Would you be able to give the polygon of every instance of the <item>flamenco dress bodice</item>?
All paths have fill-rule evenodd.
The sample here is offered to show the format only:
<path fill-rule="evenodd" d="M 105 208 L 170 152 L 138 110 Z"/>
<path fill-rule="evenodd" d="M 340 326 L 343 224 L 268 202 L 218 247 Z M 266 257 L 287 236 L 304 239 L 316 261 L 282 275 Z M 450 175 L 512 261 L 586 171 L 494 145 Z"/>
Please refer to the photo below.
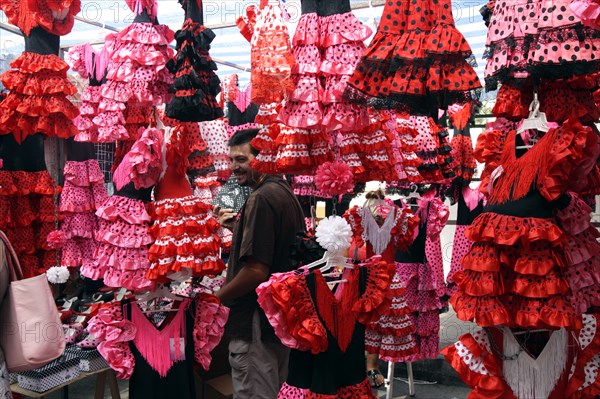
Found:
<path fill-rule="evenodd" d="M 318 3 L 317 8 L 317 12 L 318 16 L 323 17 L 330 16 L 336 14 L 342 14 L 346 13 L 351 12 L 351 8 L 350 1 L 348 0 L 333 1 L 327 0 L 317 0 Z"/>
<path fill-rule="evenodd" d="M 311 299 L 316 306 L 319 319 L 326 328 L 329 345 L 326 351 L 315 355 L 307 351 L 292 351 L 290 357 L 290 367 L 287 383 L 298 388 L 308 389 L 312 392 L 327 395 L 335 395 L 339 388 L 357 385 L 365 380 L 364 367 L 356 367 L 364 362 L 364 344 L 365 326 L 356 322 L 355 318 L 351 311 L 353 303 L 364 294 L 366 281 L 364 272 L 349 279 L 349 283 L 346 287 L 338 286 L 343 291 L 335 293 L 330 290 L 323 276 L 319 273 L 312 273 L 306 276 L 306 283 Z"/>

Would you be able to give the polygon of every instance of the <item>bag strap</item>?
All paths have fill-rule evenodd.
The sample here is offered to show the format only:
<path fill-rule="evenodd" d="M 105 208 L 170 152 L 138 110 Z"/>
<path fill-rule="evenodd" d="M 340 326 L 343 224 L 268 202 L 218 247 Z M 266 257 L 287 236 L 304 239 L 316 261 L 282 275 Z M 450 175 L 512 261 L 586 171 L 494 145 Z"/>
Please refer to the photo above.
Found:
<path fill-rule="evenodd" d="M 5 246 L 6 252 L 5 250 L 6 256 L 7 264 L 9 271 L 10 277 L 10 281 L 15 281 L 23 279 L 23 275 L 21 267 L 17 255 L 8 238 L 3 231 L 0 231 L 0 240 L 2 240 Z"/>

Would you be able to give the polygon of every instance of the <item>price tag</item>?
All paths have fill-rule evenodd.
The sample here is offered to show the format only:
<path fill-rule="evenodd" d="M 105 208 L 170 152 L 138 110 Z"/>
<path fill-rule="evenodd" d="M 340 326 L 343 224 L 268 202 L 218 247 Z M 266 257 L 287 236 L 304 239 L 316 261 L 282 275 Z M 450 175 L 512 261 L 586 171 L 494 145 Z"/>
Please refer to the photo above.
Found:
<path fill-rule="evenodd" d="M 172 361 L 181 361 L 185 360 L 185 338 L 181 337 L 179 338 L 170 338 L 170 357 Z"/>

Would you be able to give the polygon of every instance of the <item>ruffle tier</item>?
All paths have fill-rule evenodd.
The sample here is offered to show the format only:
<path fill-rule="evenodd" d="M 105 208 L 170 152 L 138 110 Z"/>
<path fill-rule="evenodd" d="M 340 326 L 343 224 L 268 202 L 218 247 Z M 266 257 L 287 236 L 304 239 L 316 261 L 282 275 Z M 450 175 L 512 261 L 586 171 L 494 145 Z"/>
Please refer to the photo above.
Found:
<path fill-rule="evenodd" d="M 11 63 L 13 69 L 2 75 L 2 82 L 11 91 L 0 103 L 0 134 L 13 134 L 19 144 L 28 136 L 39 132 L 51 137 L 69 138 L 77 134 L 77 130 L 72 121 L 79 113 L 78 109 L 67 99 L 67 95 L 72 95 L 77 92 L 76 87 L 67 79 L 66 72 L 69 66 L 54 54 L 44 55 L 24 51 L 21 56 Z"/>
<path fill-rule="evenodd" d="M 503 3 L 496 6 L 490 25 L 485 56 L 488 60 L 485 71 L 486 90 L 495 90 L 498 83 L 503 83 L 510 79 L 542 78 L 551 80 L 566 79 L 576 76 L 588 75 L 597 72 L 600 67 L 600 61 L 597 56 L 597 50 L 600 46 L 600 32 L 593 28 L 584 26 L 581 21 L 570 8 L 571 0 L 561 0 L 548 4 L 542 0 L 525 4 L 517 3 Z"/>
<path fill-rule="evenodd" d="M 225 266 L 218 255 L 221 241 L 217 233 L 220 226 L 216 221 L 209 206 L 195 196 L 161 200 L 154 203 L 152 211 L 154 223 L 149 232 L 154 237 L 154 242 L 148 251 L 151 266 L 147 274 L 148 279 L 162 282 L 169 281 L 169 276 L 187 269 L 190 275 L 194 277 L 202 277 L 208 275 L 215 275 L 223 271 Z"/>
<path fill-rule="evenodd" d="M 377 108 L 399 109 L 411 112 L 423 112 L 435 106 L 442 110 L 455 103 L 469 103 L 478 97 L 481 85 L 473 67 L 472 52 L 464 37 L 453 25 L 437 21 L 435 26 L 428 30 L 418 29 L 394 32 L 386 30 L 378 30 L 369 47 L 362 57 L 350 79 L 346 97 L 354 101 L 365 102 Z"/>
<path fill-rule="evenodd" d="M 366 379 L 359 384 L 337 388 L 335 395 L 329 395 L 312 392 L 306 388 L 301 388 L 292 386 L 287 383 L 284 383 L 277 397 L 277 399 L 326 399 L 343 398 L 366 399 L 372 399 L 374 396 L 373 391 L 369 383 L 368 379 Z"/>
<path fill-rule="evenodd" d="M 25 278 L 33 277 L 43 273 L 50 267 L 60 264 L 60 252 L 52 249 L 45 238 L 55 229 L 56 223 L 62 220 L 63 216 L 55 207 L 55 196 L 60 193 L 60 187 L 56 186 L 48 171 L 30 172 L 1 170 L 0 175 L 0 228 L 5 232 L 13 247 L 19 259 Z"/>
<path fill-rule="evenodd" d="M 521 218 L 490 213 L 482 213 L 465 231 L 466 237 L 474 243 L 471 249 L 461 262 L 463 270 L 454 274 L 453 278 L 460 290 L 450 299 L 461 320 L 475 320 L 479 326 L 505 325 L 523 328 L 557 328 L 578 329 L 581 324 L 580 318 L 565 298 L 571 290 L 564 274 L 565 263 L 563 258 L 564 232 L 549 219 Z"/>
<path fill-rule="evenodd" d="M 152 239 L 148 233 L 150 222 L 150 216 L 147 211 L 148 205 L 142 201 L 115 195 L 108 198 L 103 205 L 98 208 L 95 215 L 100 219 L 98 229 L 95 233 L 95 238 L 99 243 L 95 251 L 93 259 L 84 263 L 81 268 L 82 275 L 95 280 L 104 278 L 104 283 L 113 287 L 121 287 L 131 290 L 147 289 L 152 286 L 152 282 L 143 277 L 150 265 L 148 258 L 148 250 Z"/>
<path fill-rule="evenodd" d="M 19 0 L 8 0 L 2 2 L 0 6 L 7 18 L 9 23 L 16 26 L 28 36 L 30 35 L 32 29 L 38 27 L 54 35 L 63 36 L 71 32 L 74 25 L 74 18 L 81 10 L 81 0 L 63 0 L 59 1 L 45 0 L 25 3 Z"/>
<path fill-rule="evenodd" d="M 564 250 L 564 257 L 566 261 L 565 277 L 569 284 L 572 293 L 568 296 L 570 302 L 578 313 L 586 313 L 591 307 L 600 307 L 600 245 L 598 241 L 600 234 L 596 228 L 592 226 L 590 217 L 592 210 L 581 198 L 570 192 L 571 199 L 570 204 L 564 209 L 556 211 L 557 222 L 567 235 L 567 240 Z"/>
<path fill-rule="evenodd" d="M 169 90 L 175 94 L 166 107 L 166 116 L 183 121 L 198 122 L 217 119 L 223 116 L 223 111 L 217 102 L 216 97 L 220 91 L 220 81 L 214 71 L 218 68 L 209 55 L 210 44 L 216 35 L 211 30 L 189 19 L 184 22 L 182 29 L 174 35 L 177 42 L 177 54 L 174 59 L 168 62 L 167 67 L 175 76 L 174 83 Z"/>
<path fill-rule="evenodd" d="M 133 23 L 117 34 L 109 35 L 106 42 L 109 56 L 106 78 L 106 83 L 102 85 L 101 94 L 102 98 L 99 104 L 99 115 L 93 120 L 99 127 L 99 142 L 108 142 L 117 140 L 136 139 L 129 131 L 136 132 L 140 126 L 135 126 L 134 130 L 126 128 L 126 124 L 132 123 L 124 113 L 126 106 L 129 110 L 132 106 L 148 108 L 159 104 L 169 102 L 170 96 L 168 89 L 173 82 L 173 77 L 166 68 L 166 62 L 174 57 L 176 51 L 168 46 L 174 39 L 174 32 L 165 25 L 155 25 L 151 23 Z"/>
<path fill-rule="evenodd" d="M 540 111 L 545 113 L 548 121 L 562 123 L 573 115 L 583 121 L 596 121 L 600 116 L 600 111 L 594 100 L 592 91 L 593 87 L 572 87 L 577 85 L 577 81 L 551 81 L 542 79 L 537 88 L 540 101 Z M 517 84 L 506 82 L 500 87 L 492 113 L 497 117 L 503 117 L 517 122 L 530 115 L 529 106 L 533 100 L 533 88 L 532 84 L 522 83 Z"/>

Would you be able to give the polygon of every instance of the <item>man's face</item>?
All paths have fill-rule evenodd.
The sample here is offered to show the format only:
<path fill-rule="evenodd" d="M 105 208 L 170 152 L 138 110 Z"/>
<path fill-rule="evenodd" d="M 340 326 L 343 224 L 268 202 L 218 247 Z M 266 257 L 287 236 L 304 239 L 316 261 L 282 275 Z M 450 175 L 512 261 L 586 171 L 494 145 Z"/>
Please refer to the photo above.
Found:
<path fill-rule="evenodd" d="M 253 187 L 256 183 L 261 175 L 261 173 L 252 169 L 250 166 L 250 162 L 255 158 L 251 151 L 250 142 L 235 146 L 231 146 L 229 154 L 230 162 L 229 166 L 236 178 L 239 185 Z"/>

